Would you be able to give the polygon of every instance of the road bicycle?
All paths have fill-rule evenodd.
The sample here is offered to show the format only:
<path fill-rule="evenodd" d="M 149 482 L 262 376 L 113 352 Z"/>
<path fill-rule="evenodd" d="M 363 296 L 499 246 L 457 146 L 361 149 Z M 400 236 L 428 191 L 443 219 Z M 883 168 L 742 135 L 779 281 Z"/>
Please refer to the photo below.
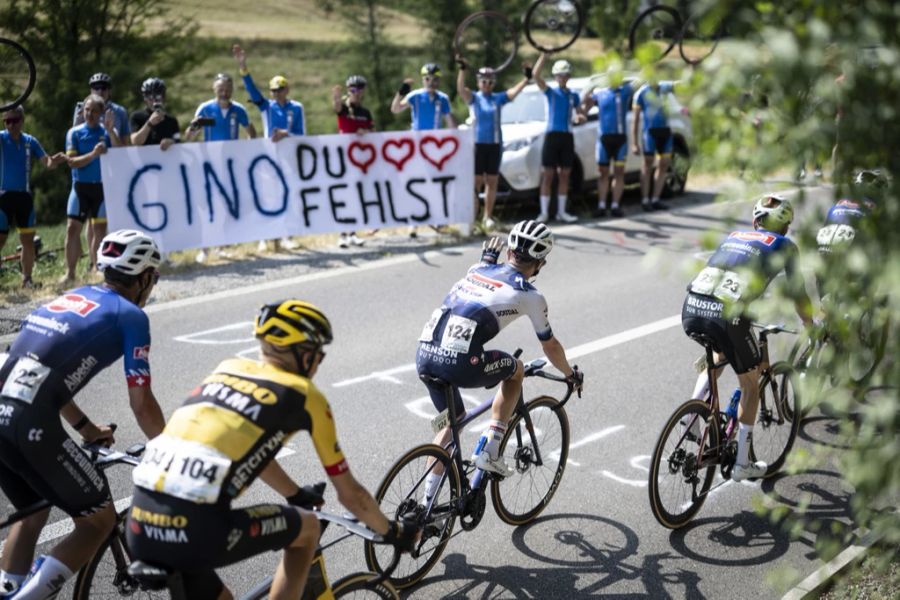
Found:
<path fill-rule="evenodd" d="M 448 408 L 431 422 L 435 432 L 450 426 L 451 439 L 446 446 L 424 444 L 407 451 L 390 469 L 378 488 L 375 497 L 386 515 L 416 522 L 422 529 L 422 536 L 413 551 L 403 557 L 390 581 L 399 589 L 408 588 L 422 579 L 437 562 L 452 534 L 457 518 L 463 531 L 471 531 L 482 521 L 486 508 L 486 488 L 490 486 L 493 508 L 502 521 L 517 526 L 531 522 L 547 507 L 558 487 L 565 469 L 569 445 L 569 423 L 564 407 L 575 390 L 575 385 L 565 378 L 542 371 L 547 360 L 539 359 L 525 364 L 524 377 L 538 377 L 567 384 L 567 392 L 561 401 L 544 394 L 525 403 L 520 396 L 506 433 L 500 444 L 500 455 L 507 464 L 515 466 L 515 473 L 507 478 L 475 468 L 474 461 L 463 458 L 459 432 L 489 409 L 494 401 L 492 396 L 460 418 L 456 413 L 455 386 L 436 377 L 422 376 L 423 381 L 443 387 Z M 366 541 L 365 553 L 368 569 L 382 571 L 386 561 L 384 549 Z M 441 474 L 435 494 L 427 502 L 424 498 L 425 482 L 428 474 Z"/>
<path fill-rule="evenodd" d="M 713 355 L 714 340 L 702 334 L 693 334 L 692 338 L 704 346 L 706 353 L 706 368 L 709 379 L 709 394 L 705 400 L 691 400 L 678 407 L 662 429 L 652 455 L 649 477 L 649 496 L 651 509 L 658 522 L 665 527 L 675 530 L 685 525 L 697 514 L 710 492 L 717 466 L 724 481 L 716 488 L 730 480 L 737 455 L 737 418 L 721 412 L 715 372 L 729 363 L 725 360 L 716 364 Z M 768 336 L 784 332 L 797 333 L 777 325 L 753 325 L 759 332 L 759 347 L 762 355 L 757 422 L 753 432 L 749 459 L 765 461 L 768 467 L 764 478 L 773 475 L 782 467 L 798 433 L 800 422 L 800 403 L 794 388 L 794 369 L 789 361 L 769 363 Z"/>

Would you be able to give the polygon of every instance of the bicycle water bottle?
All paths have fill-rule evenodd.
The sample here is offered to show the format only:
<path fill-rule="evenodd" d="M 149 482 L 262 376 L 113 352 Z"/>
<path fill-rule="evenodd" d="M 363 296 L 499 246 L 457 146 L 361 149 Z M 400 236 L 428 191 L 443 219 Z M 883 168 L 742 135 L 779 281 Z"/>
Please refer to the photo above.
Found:
<path fill-rule="evenodd" d="M 733 393 L 725 412 L 725 413 L 729 420 L 737 418 L 738 414 L 738 406 L 740 401 L 741 395 L 741 389 L 737 388 Z"/>

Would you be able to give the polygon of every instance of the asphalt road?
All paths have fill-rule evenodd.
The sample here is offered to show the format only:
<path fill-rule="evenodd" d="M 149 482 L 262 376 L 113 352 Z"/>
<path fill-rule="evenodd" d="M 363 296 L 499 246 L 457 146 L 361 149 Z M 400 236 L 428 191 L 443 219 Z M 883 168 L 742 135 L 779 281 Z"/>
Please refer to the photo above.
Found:
<path fill-rule="evenodd" d="M 703 230 L 727 233 L 736 221 L 749 222 L 750 202 L 712 203 L 712 194 L 694 193 L 676 202 L 673 211 L 633 214 L 629 218 L 555 227 L 556 246 L 536 283 L 548 299 L 554 331 L 586 375 L 584 396 L 568 403 L 571 440 L 568 468 L 552 503 L 535 523 L 515 529 L 501 522 L 490 508 L 478 529 L 454 536 L 433 572 L 408 595 L 412 598 L 573 598 L 600 596 L 665 598 L 778 598 L 785 589 L 822 565 L 814 550 L 824 534 L 800 527 L 793 537 L 755 510 L 765 491 L 776 505 L 794 507 L 806 502 L 808 515 L 850 527 L 849 490 L 834 468 L 824 467 L 763 482 L 721 485 L 708 499 L 701 512 L 687 528 L 672 533 L 658 525 L 650 512 L 646 485 L 648 461 L 657 436 L 668 415 L 689 395 L 695 376 L 691 364 L 702 349 L 682 333 L 679 317 L 692 256 L 702 257 Z M 373 490 L 389 467 L 406 449 L 431 439 L 428 419 L 435 413 L 413 368 L 415 341 L 425 321 L 449 288 L 480 255 L 480 241 L 460 246 L 404 255 L 216 295 L 157 305 L 151 309 L 153 385 L 166 415 L 221 360 L 236 354 L 254 355 L 249 323 L 261 302 L 290 295 L 307 299 L 324 308 L 335 326 L 335 340 L 315 381 L 331 402 L 343 448 L 356 477 Z M 98 376 L 77 399 L 89 415 L 118 423 L 118 446 L 142 440 L 129 410 L 120 365 Z M 306 436 L 293 439 L 280 463 L 300 481 L 316 481 L 325 477 Z M 246 591 L 265 573 L 272 572 L 276 555 L 270 554 L 221 571 L 234 592 Z M 349 539 L 326 553 L 331 579 L 364 568 L 361 542 Z M 524 360 L 540 357 L 540 347 L 526 319 L 515 322 L 494 341 L 497 348 L 525 348 Z M 815 415 L 801 428 L 799 448 L 834 444 L 834 421 Z M 109 471 L 114 496 L 124 506 L 131 492 L 128 468 Z M 241 499 L 241 504 L 278 499 L 260 483 Z M 525 397 L 560 392 L 558 384 L 528 384 Z M 65 518 L 55 510 L 46 537 L 64 534 Z M 721 389 L 732 390 L 736 379 L 727 373 Z M 813 196 L 821 205 L 826 193 L 814 190 Z M 468 433 L 465 444 L 474 445 L 476 432 Z M 471 401 L 481 400 L 486 392 L 476 390 Z M 339 508 L 331 492 L 328 507 Z"/>

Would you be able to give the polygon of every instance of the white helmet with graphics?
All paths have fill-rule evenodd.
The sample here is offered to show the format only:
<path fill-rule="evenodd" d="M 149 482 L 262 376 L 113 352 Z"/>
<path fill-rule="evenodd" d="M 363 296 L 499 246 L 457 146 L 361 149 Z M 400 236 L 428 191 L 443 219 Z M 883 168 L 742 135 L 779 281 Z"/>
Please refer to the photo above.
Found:
<path fill-rule="evenodd" d="M 753 223 L 755 227 L 763 227 L 769 229 L 780 230 L 787 227 L 793 221 L 793 208 L 790 202 L 783 196 L 776 194 L 769 194 L 759 199 L 753 209 Z"/>
<path fill-rule="evenodd" d="M 97 253 L 97 268 L 102 271 L 108 268 L 115 270 L 127 275 L 138 275 L 149 269 L 158 269 L 161 263 L 161 254 L 154 240 L 141 231 L 124 229 L 112 232 L 103 238 Z"/>
<path fill-rule="evenodd" d="M 508 247 L 514 254 L 534 260 L 544 259 L 550 252 L 553 246 L 553 234 L 545 224 L 532 220 L 525 220 L 516 224 L 509 233 L 508 240 Z"/>
<path fill-rule="evenodd" d="M 560 60 L 556 61 L 553 65 L 550 73 L 554 76 L 561 75 L 571 75 L 572 68 L 570 63 L 566 60 Z"/>

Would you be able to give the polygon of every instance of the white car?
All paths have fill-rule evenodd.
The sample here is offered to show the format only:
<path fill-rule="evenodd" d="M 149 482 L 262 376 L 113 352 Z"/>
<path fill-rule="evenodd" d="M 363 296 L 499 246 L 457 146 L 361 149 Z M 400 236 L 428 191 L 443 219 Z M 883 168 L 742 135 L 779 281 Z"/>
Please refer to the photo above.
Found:
<path fill-rule="evenodd" d="M 503 107 L 501 122 L 503 141 L 503 150 L 498 197 L 532 198 L 537 196 L 541 177 L 541 152 L 544 139 L 546 120 L 545 97 L 538 87 L 533 84 L 527 86 L 515 100 Z M 682 194 L 685 189 L 690 162 L 690 143 L 692 139 L 692 127 L 689 117 L 673 94 L 667 94 L 669 123 L 674 138 L 673 156 L 663 195 L 670 196 Z M 587 189 L 596 189 L 598 174 L 595 151 L 598 134 L 598 111 L 596 105 L 588 112 L 588 120 L 584 123 L 572 126 L 576 158 L 571 172 L 570 189 L 572 193 Z M 642 158 L 630 152 L 633 111 L 628 111 L 627 118 L 628 153 L 626 160 L 626 182 L 631 183 L 639 180 Z M 604 75 L 570 79 L 568 87 L 580 95 L 587 85 L 603 86 Z M 634 77 L 626 77 L 637 90 L 640 84 Z M 548 87 L 557 85 L 548 81 Z"/>

